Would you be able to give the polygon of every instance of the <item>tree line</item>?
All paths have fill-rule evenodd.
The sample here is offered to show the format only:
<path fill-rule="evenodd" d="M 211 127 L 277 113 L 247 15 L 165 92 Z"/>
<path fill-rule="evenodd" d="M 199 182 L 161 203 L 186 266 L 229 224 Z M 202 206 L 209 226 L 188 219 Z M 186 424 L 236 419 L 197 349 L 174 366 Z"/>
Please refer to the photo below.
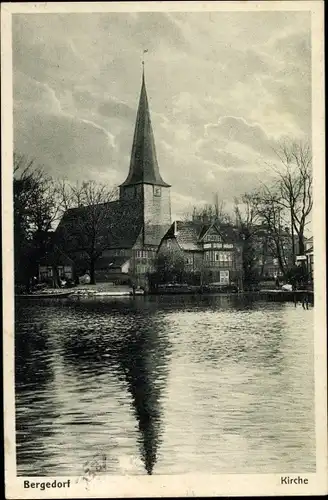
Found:
<path fill-rule="evenodd" d="M 234 214 L 228 214 L 218 200 L 214 203 L 199 208 L 195 207 L 192 214 L 186 214 L 186 219 L 196 218 L 208 222 L 233 225 L 242 244 L 243 280 L 250 284 L 259 278 L 258 265 L 259 255 L 265 255 L 269 252 L 277 259 L 281 275 L 287 280 L 299 272 L 295 267 L 296 254 L 305 254 L 306 228 L 310 225 L 313 202 L 312 187 L 312 163 L 311 148 L 307 143 L 284 142 L 277 151 L 277 163 L 270 166 L 271 182 L 266 184 L 261 183 L 253 190 L 234 200 Z M 15 153 L 13 158 L 14 168 L 13 186 L 14 190 L 14 239 L 15 281 L 18 286 L 29 287 L 31 277 L 38 275 L 39 262 L 51 247 L 51 235 L 66 211 L 70 209 L 88 207 L 79 218 L 75 220 L 75 239 L 84 255 L 86 268 L 91 272 L 91 281 L 95 281 L 94 271 L 96 263 L 103 251 L 110 247 L 111 239 L 104 237 L 106 230 L 106 216 L 109 209 L 108 203 L 117 198 L 117 188 L 108 186 L 91 181 L 72 184 L 64 180 L 56 181 L 41 167 L 21 154 Z M 116 221 L 117 226 L 121 225 L 128 214 L 124 213 Z M 183 264 L 168 263 L 167 267 L 173 266 L 177 273 Z M 64 236 L 61 249 L 68 252 L 66 242 Z M 158 264 L 163 268 L 163 261 Z"/>
<path fill-rule="evenodd" d="M 268 253 L 277 260 L 279 268 L 279 274 L 287 281 L 299 280 L 306 270 L 295 265 L 296 256 L 305 254 L 306 231 L 311 221 L 313 202 L 312 186 L 313 182 L 311 149 L 308 143 L 286 141 L 276 150 L 277 162 L 270 165 L 271 182 L 266 184 L 262 182 L 250 192 L 246 192 L 239 198 L 234 198 L 234 215 L 226 212 L 222 203 L 216 203 L 194 208 L 193 213 L 193 218 L 223 224 L 230 224 L 236 228 L 242 245 L 243 278 L 246 285 L 258 281 L 263 273 L 265 263 L 264 258 Z M 259 269 L 259 258 L 263 257 L 262 262 L 262 273 Z"/>
<path fill-rule="evenodd" d="M 103 240 L 105 215 L 109 209 L 107 204 L 115 199 L 117 192 L 116 188 L 109 188 L 105 185 L 91 181 L 72 184 L 65 180 L 57 181 L 47 174 L 44 169 L 23 155 L 15 153 L 13 158 L 14 168 L 13 188 L 14 196 L 14 253 L 15 283 L 17 287 L 29 290 L 32 278 L 38 275 L 38 269 L 40 261 L 53 247 L 54 242 L 52 238 L 55 229 L 66 211 L 70 209 L 88 207 L 81 217 L 75 218 L 75 240 L 84 256 L 85 268 L 91 271 L 91 281 L 95 281 L 94 272 L 95 262 L 108 245 L 108 241 Z M 69 256 L 69 234 L 66 239 L 56 242 L 62 251 Z"/>

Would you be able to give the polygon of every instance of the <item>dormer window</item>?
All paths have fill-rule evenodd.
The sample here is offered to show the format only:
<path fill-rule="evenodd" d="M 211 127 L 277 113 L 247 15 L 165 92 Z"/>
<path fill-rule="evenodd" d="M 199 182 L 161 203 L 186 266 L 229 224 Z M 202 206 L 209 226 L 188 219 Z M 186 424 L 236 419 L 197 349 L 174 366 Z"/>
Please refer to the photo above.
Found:
<path fill-rule="evenodd" d="M 222 240 L 220 235 L 216 234 L 206 234 L 204 238 L 204 242 L 221 242 Z"/>

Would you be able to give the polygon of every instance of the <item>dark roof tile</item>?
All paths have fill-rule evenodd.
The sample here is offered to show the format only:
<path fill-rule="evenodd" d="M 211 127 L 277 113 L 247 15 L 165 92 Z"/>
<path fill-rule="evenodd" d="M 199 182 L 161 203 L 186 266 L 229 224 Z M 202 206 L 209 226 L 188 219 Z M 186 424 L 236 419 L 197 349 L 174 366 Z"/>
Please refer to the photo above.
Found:
<path fill-rule="evenodd" d="M 212 225 L 210 224 L 205 224 L 200 221 L 177 221 L 173 223 L 164 237 L 164 239 L 169 239 L 175 237 L 180 247 L 184 250 L 201 250 L 202 248 L 201 240 Z M 239 241 L 238 232 L 234 227 L 226 224 L 220 225 L 213 225 L 226 242 L 235 242 Z"/>
<path fill-rule="evenodd" d="M 92 218 L 97 217 L 98 230 L 96 234 L 98 241 L 98 246 L 106 248 L 131 248 L 135 243 L 142 229 L 143 223 L 142 211 L 138 202 L 119 200 L 108 203 L 100 204 L 96 206 L 90 206 L 74 208 L 66 211 L 56 231 L 56 237 L 57 243 L 69 251 L 76 250 L 83 250 L 87 243 L 88 237 L 81 237 L 86 233 L 85 229 L 87 225 L 93 227 Z"/>

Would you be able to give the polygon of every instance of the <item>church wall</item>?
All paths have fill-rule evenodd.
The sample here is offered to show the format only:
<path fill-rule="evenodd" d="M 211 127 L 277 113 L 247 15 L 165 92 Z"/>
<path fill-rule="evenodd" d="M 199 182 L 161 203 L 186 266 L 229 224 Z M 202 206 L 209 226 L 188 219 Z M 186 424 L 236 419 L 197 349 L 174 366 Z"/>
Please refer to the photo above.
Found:
<path fill-rule="evenodd" d="M 146 224 L 158 225 L 162 225 L 169 226 L 171 223 L 171 209 L 170 192 L 170 188 L 166 187 L 161 187 L 153 185 L 145 184 L 143 185 L 144 195 L 144 215 Z"/>
<path fill-rule="evenodd" d="M 171 225 L 171 211 L 170 188 L 146 184 L 143 186 L 144 192 L 144 219 L 145 223 L 144 240 L 144 244 L 148 244 L 158 246 L 161 240 Z"/>
<path fill-rule="evenodd" d="M 139 200 L 141 207 L 143 200 L 143 191 L 142 186 L 141 184 L 138 184 L 134 185 L 120 186 L 120 199 L 123 200 L 129 201 L 130 200 L 132 201 Z"/>

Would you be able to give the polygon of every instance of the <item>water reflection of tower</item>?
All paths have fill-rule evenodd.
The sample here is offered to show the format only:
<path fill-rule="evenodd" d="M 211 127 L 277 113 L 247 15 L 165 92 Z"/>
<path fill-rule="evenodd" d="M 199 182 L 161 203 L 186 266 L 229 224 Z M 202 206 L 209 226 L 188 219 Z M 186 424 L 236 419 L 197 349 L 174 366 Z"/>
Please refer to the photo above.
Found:
<path fill-rule="evenodd" d="M 80 304 L 87 316 L 86 320 L 90 323 L 98 325 L 95 331 L 86 331 L 79 326 L 66 337 L 63 348 L 63 353 L 65 360 L 75 367 L 76 371 L 84 378 L 89 371 L 93 376 L 97 373 L 104 380 L 103 374 L 108 372 L 111 377 L 114 373 L 119 380 L 124 380 L 129 394 L 134 415 L 137 421 L 138 437 L 141 458 L 148 474 L 152 474 L 161 440 L 162 405 L 161 401 L 167 377 L 167 368 L 169 352 L 169 344 L 163 323 L 156 315 L 156 307 L 153 312 L 143 301 L 136 301 L 132 304 L 121 302 L 112 302 L 110 310 L 107 303 Z"/>
<path fill-rule="evenodd" d="M 167 340 L 163 336 L 163 332 L 158 331 L 159 327 L 146 316 L 135 323 L 135 330 L 132 329 L 123 345 L 119 355 L 119 361 L 127 382 L 129 391 L 132 397 L 132 403 L 138 423 L 140 452 L 148 474 L 152 474 L 153 469 L 156 462 L 157 452 L 161 439 L 161 399 L 166 380 L 168 348 Z"/>

